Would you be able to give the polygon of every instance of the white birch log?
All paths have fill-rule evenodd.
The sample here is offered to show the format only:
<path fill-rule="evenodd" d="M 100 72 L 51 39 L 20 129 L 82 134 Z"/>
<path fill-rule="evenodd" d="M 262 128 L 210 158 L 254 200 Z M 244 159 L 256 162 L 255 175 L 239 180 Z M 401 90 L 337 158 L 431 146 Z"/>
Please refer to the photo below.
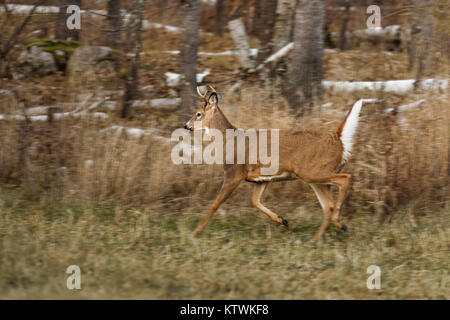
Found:
<path fill-rule="evenodd" d="M 447 89 L 448 85 L 448 80 L 444 79 L 428 79 L 420 80 L 409 79 L 405 80 L 372 81 L 322 81 L 322 85 L 324 89 L 339 92 L 352 92 L 365 90 L 376 91 L 381 91 L 400 95 L 404 95 L 416 88 L 420 90 L 432 90 L 443 91 Z"/>
<path fill-rule="evenodd" d="M 281 58 L 285 56 L 293 49 L 294 45 L 294 43 L 292 42 L 290 43 L 289 43 L 279 50 L 270 56 L 262 63 L 256 68 L 257 71 L 261 70 L 267 63 L 279 61 L 278 60 Z"/>
<path fill-rule="evenodd" d="M 82 112 L 66 112 L 62 113 L 53 113 L 53 120 L 60 120 L 69 118 L 73 118 L 77 119 L 85 116 L 95 118 L 103 119 L 107 119 L 108 117 L 107 113 L 99 112 L 88 113 Z M 24 121 L 26 118 L 22 115 L 8 115 L 0 114 L 0 120 L 11 120 Z M 39 121 L 40 122 L 44 122 L 48 121 L 48 115 L 36 115 L 34 116 L 29 116 L 28 119 L 33 122 Z"/>
<path fill-rule="evenodd" d="M 166 72 L 165 74 L 166 78 L 166 82 L 167 86 L 172 87 L 178 87 L 180 84 L 181 78 L 181 74 L 170 72 Z M 205 69 L 203 73 L 197 73 L 196 76 L 196 81 L 199 83 L 203 82 L 204 78 L 209 75 L 210 75 L 210 69 L 208 68 L 206 69 Z"/>

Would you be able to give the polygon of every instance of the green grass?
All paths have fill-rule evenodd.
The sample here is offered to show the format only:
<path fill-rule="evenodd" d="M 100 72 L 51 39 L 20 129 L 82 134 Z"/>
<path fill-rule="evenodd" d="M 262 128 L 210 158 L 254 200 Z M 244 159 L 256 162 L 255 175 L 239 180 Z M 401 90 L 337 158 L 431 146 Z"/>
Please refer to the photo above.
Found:
<path fill-rule="evenodd" d="M 245 207 L 216 214 L 199 238 L 191 238 L 190 233 L 204 213 L 191 209 L 182 214 L 168 212 L 160 213 L 149 210 L 124 210 L 113 203 L 95 204 L 66 201 L 62 203 L 28 203 L 6 196 L 0 198 L 0 299 L 30 298 L 100 299 L 109 298 L 172 299 L 442 299 L 449 299 L 449 211 L 428 212 L 413 223 L 400 211 L 389 225 L 379 225 L 369 214 L 359 214 L 346 221 L 350 231 L 345 234 L 331 225 L 323 242 L 318 244 L 310 240 L 320 223 L 320 217 L 315 208 L 310 215 L 287 214 L 290 230 L 275 224 L 257 211 Z M 81 268 L 81 290 L 67 290 L 65 269 L 73 263 Z M 381 268 L 381 290 L 368 290 L 366 268 L 374 264 Z"/>

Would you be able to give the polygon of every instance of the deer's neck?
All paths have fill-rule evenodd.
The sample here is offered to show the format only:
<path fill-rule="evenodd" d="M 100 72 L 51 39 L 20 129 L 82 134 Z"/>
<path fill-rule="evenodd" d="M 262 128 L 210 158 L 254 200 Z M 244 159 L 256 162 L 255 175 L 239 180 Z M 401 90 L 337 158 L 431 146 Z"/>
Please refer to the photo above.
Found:
<path fill-rule="evenodd" d="M 222 111 L 218 108 L 217 108 L 215 117 L 213 117 L 210 123 L 210 128 L 216 129 L 222 132 L 223 133 L 225 133 L 227 129 L 235 129 L 235 128 L 225 116 Z"/>

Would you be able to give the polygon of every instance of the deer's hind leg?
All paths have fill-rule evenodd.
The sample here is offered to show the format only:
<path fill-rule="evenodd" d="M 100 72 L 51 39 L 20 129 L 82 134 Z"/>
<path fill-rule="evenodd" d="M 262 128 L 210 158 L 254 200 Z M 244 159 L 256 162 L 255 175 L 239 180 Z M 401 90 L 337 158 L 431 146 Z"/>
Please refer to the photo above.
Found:
<path fill-rule="evenodd" d="M 334 224 L 339 228 L 345 231 L 347 230 L 347 227 L 343 224 L 339 222 L 339 215 L 341 207 L 347 195 L 349 186 L 350 186 L 351 176 L 350 174 L 343 173 L 339 173 L 334 175 L 331 179 L 331 183 L 337 186 L 339 190 L 337 200 L 335 204 L 335 208 L 331 215 L 331 219 Z"/>
<path fill-rule="evenodd" d="M 267 215 L 270 219 L 278 223 L 288 226 L 288 221 L 286 220 L 282 217 L 274 213 L 263 205 L 261 204 L 260 199 L 266 188 L 268 183 L 256 183 L 255 188 L 251 197 L 251 201 L 252 205 L 258 209 L 263 213 Z"/>
<path fill-rule="evenodd" d="M 324 214 L 321 226 L 314 236 L 314 239 L 319 240 L 323 235 L 327 228 L 329 224 L 334 210 L 335 210 L 334 203 L 331 193 L 329 185 L 317 184 L 310 184 L 316 195 L 323 210 L 323 214 Z"/>

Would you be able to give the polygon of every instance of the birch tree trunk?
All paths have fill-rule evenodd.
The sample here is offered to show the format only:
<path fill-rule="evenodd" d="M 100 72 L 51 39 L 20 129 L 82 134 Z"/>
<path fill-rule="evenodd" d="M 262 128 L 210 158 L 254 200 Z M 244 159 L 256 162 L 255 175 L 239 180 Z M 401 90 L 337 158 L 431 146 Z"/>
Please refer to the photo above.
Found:
<path fill-rule="evenodd" d="M 277 5 L 276 14 L 276 19 L 274 28 L 273 43 L 273 53 L 279 50 L 288 44 L 291 40 L 293 20 L 295 9 L 296 1 L 294 0 L 279 0 Z"/>
<path fill-rule="evenodd" d="M 244 24 L 243 23 L 242 18 L 239 18 L 229 21 L 228 25 L 235 47 L 241 65 L 244 70 L 250 70 L 254 68 L 254 64 L 250 56 L 250 48 Z"/>
<path fill-rule="evenodd" d="M 197 68 L 198 38 L 200 11 L 201 9 L 200 0 L 185 0 L 182 5 L 183 15 L 183 21 L 182 25 L 183 29 L 181 38 L 180 59 L 181 80 L 180 89 L 182 113 L 183 112 L 189 115 L 195 102 L 194 98 L 196 97 L 196 76 Z"/>
<path fill-rule="evenodd" d="M 292 30 L 295 10 L 296 0 L 278 0 L 276 12 L 276 17 L 274 27 L 272 43 L 273 46 L 272 51 L 274 54 L 283 48 L 285 48 L 292 40 Z M 287 67 L 287 58 L 284 56 L 270 64 L 270 70 L 267 70 L 261 73 L 261 76 L 265 82 L 272 86 L 279 88 L 281 84 L 285 82 L 285 79 Z"/>
<path fill-rule="evenodd" d="M 320 104 L 322 93 L 321 83 L 323 75 L 323 34 L 325 18 L 325 14 L 326 0 L 299 0 L 296 10 L 295 17 L 294 44 L 292 55 L 292 64 L 288 79 L 286 90 L 287 99 L 291 107 L 299 110 L 299 115 L 303 114 L 306 108 L 311 108 L 314 102 L 314 98 L 317 98 Z M 299 88 L 301 92 L 300 97 L 298 94 Z"/>

